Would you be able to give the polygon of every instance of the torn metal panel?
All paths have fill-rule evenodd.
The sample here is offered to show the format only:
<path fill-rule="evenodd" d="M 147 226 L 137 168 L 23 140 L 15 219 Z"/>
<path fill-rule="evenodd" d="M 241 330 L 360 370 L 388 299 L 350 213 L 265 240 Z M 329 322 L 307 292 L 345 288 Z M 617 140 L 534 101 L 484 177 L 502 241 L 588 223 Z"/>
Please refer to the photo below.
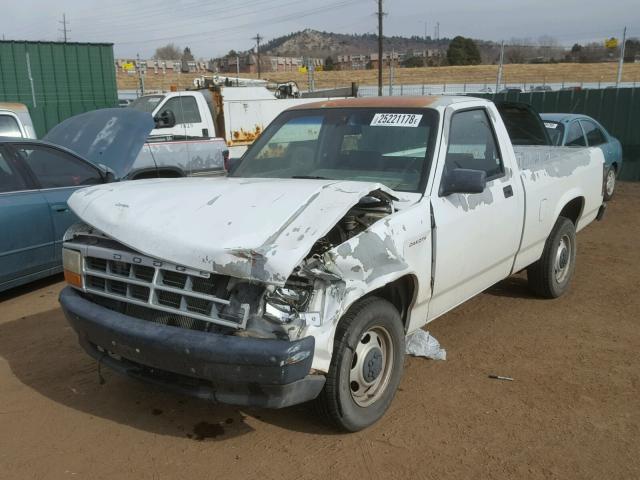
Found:
<path fill-rule="evenodd" d="M 163 179 L 112 184 L 84 189 L 74 194 L 69 201 L 70 207 L 82 220 L 127 246 L 149 256 L 205 271 L 282 286 L 295 268 L 311 249 L 318 239 L 322 237 L 362 198 L 375 190 L 392 199 L 392 192 L 381 184 L 362 182 L 274 179 L 203 178 L 199 179 Z"/>

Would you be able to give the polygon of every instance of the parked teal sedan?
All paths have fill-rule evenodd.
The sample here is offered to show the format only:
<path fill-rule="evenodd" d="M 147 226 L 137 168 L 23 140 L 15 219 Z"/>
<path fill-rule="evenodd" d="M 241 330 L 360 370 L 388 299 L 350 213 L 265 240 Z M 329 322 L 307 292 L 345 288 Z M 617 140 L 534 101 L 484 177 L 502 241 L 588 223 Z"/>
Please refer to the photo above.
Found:
<path fill-rule="evenodd" d="M 83 187 L 111 181 L 117 178 L 119 167 L 123 172 L 134 162 L 149 132 L 154 125 L 151 115 L 140 112 L 121 114 L 112 112 L 121 109 L 107 109 L 93 115 L 81 126 L 65 122 L 52 130 L 43 141 L 10 137 L 0 137 L 0 292 L 62 271 L 61 246 L 64 233 L 77 220 L 66 204 L 73 191 Z M 73 146 L 73 151 L 63 146 Z"/>
<path fill-rule="evenodd" d="M 604 154 L 606 167 L 605 182 L 605 200 L 610 200 L 614 194 L 616 178 L 622 166 L 623 157 L 621 143 L 615 137 L 611 136 L 603 126 L 594 119 L 586 115 L 576 114 L 547 113 L 540 115 L 551 138 L 552 144 L 558 146 L 585 147 L 600 147 Z"/>

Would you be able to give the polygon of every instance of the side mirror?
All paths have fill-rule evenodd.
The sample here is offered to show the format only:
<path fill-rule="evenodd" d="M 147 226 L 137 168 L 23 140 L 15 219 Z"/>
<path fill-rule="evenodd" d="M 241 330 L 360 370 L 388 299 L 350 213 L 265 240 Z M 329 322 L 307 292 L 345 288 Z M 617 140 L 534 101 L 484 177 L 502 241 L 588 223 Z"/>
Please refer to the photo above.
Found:
<path fill-rule="evenodd" d="M 171 128 L 176 125 L 176 121 L 175 114 L 170 110 L 165 110 L 164 112 L 154 118 L 155 124 L 155 128 L 159 129 L 164 128 Z"/>
<path fill-rule="evenodd" d="M 465 169 L 457 168 L 448 172 L 443 179 L 440 188 L 440 196 L 447 196 L 454 193 L 471 194 L 482 193 L 486 186 L 486 172 L 481 170 Z"/>

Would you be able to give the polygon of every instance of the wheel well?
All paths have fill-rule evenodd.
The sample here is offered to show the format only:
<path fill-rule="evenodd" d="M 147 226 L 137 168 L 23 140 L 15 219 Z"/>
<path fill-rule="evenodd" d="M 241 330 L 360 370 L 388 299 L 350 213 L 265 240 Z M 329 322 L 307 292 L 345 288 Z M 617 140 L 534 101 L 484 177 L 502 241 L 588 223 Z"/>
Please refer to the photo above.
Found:
<path fill-rule="evenodd" d="M 133 180 L 149 179 L 156 178 L 179 178 L 185 176 L 180 172 L 173 169 L 152 169 L 150 170 L 145 170 L 135 174 L 132 177 Z"/>
<path fill-rule="evenodd" d="M 414 300 L 417 289 L 417 278 L 413 275 L 406 275 L 384 286 L 372 291 L 365 296 L 374 296 L 385 299 L 394 305 L 398 310 L 401 316 L 405 330 L 407 326 L 409 310 Z"/>
<path fill-rule="evenodd" d="M 613 162 L 611 166 L 612 166 L 612 167 L 616 173 L 617 175 L 618 171 L 618 166 L 617 162 Z"/>
<path fill-rule="evenodd" d="M 569 219 L 576 225 L 579 218 L 582 212 L 584 205 L 584 198 L 582 197 L 575 198 L 565 205 L 559 215 Z"/>

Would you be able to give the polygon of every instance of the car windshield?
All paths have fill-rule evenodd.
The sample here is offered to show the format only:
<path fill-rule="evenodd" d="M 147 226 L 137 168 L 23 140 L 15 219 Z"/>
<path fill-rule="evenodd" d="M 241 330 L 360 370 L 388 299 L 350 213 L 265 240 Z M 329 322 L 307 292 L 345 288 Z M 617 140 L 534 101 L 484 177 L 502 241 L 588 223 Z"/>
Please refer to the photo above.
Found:
<path fill-rule="evenodd" d="M 555 146 L 561 146 L 564 131 L 564 127 L 562 123 L 546 120 L 545 119 L 544 124 L 547 131 L 551 140 L 551 144 Z"/>
<path fill-rule="evenodd" d="M 128 105 L 128 108 L 131 108 L 148 113 L 152 113 L 157 106 L 164 97 L 163 95 L 149 95 L 147 96 L 143 96 L 138 98 Z"/>
<path fill-rule="evenodd" d="M 422 189 L 428 173 L 428 166 L 431 160 L 438 121 L 438 112 L 430 109 L 390 109 L 358 108 L 332 109 L 331 108 L 283 112 L 265 131 L 247 152 L 231 176 L 236 177 L 267 178 L 305 178 L 379 182 L 396 191 L 418 192 Z"/>

